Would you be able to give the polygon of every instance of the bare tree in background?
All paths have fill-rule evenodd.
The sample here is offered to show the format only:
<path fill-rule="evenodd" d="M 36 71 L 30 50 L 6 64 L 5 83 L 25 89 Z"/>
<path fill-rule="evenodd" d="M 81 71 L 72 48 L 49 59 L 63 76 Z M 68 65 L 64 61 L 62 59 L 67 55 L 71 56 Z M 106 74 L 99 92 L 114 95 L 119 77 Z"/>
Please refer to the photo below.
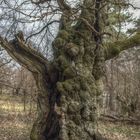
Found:
<path fill-rule="evenodd" d="M 140 105 L 139 98 L 140 98 L 139 93 L 139 80 L 140 82 L 139 73 L 139 65 L 140 61 L 139 57 L 140 53 L 139 47 L 134 47 L 136 48 L 131 48 L 123 52 L 117 57 L 113 59 L 106 62 L 106 74 L 104 83 L 105 85 L 103 103 L 103 109 L 105 114 L 114 116 L 119 117 L 138 118 L 139 114 L 139 103 Z"/>

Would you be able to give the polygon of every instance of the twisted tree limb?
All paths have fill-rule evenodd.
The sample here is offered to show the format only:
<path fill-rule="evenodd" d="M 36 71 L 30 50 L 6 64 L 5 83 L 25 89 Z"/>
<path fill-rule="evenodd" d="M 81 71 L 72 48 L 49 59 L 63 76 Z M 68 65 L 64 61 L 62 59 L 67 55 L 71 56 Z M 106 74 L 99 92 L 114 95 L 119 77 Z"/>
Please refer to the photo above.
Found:
<path fill-rule="evenodd" d="M 140 46 L 140 32 L 137 33 L 133 36 L 132 37 L 121 41 L 117 41 L 112 43 L 105 44 L 105 48 L 104 51 L 105 55 L 105 59 L 108 60 L 113 58 L 117 56 L 121 51 L 126 50 L 133 47 Z"/>
<path fill-rule="evenodd" d="M 48 62 L 46 58 L 40 53 L 35 50 L 26 44 L 25 43 L 25 42 L 18 37 L 15 39 L 11 41 L 9 41 L 0 36 L 0 43 L 1 47 L 2 47 L 7 51 L 9 55 L 19 63 L 22 65 L 23 65 L 29 70 L 32 72 L 40 72 L 44 69 L 45 70 L 47 68 Z"/>

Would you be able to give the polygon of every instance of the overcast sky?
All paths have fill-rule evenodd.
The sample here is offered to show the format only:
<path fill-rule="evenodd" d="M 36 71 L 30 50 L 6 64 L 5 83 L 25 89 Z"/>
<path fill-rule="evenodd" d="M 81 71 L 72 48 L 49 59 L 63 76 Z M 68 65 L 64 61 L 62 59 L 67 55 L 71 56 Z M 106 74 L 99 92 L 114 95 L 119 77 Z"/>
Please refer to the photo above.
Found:
<path fill-rule="evenodd" d="M 135 10 L 132 8 L 130 8 L 130 12 L 132 12 L 134 17 L 139 18 L 140 18 L 140 9 Z M 127 24 L 125 24 L 127 25 L 122 28 L 124 32 L 125 31 L 128 31 L 126 30 L 132 28 L 135 26 L 131 23 Z M 139 8 L 140 8 L 140 0 L 131 0 L 131 3 L 135 6 Z"/>
<path fill-rule="evenodd" d="M 140 8 L 140 0 L 131 0 L 134 5 L 139 8 Z M 140 17 L 140 9 L 138 10 L 134 10 L 132 9 L 133 12 L 135 17 Z"/>

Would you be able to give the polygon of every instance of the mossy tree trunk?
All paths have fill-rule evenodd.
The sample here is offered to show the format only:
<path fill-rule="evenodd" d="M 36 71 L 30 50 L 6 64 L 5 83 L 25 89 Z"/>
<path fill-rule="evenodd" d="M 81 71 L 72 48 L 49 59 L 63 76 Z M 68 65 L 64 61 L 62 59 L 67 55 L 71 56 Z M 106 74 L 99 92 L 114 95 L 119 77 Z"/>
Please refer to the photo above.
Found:
<path fill-rule="evenodd" d="M 60 29 L 56 38 L 53 42 L 54 58 L 53 62 L 49 62 L 42 55 L 31 48 L 17 35 L 15 40 L 9 42 L 1 37 L 0 38 L 0 43 L 3 48 L 18 62 L 32 72 L 39 90 L 38 99 L 38 105 L 40 109 L 37 119 L 33 126 L 31 134 L 31 140 L 98 140 L 97 129 L 97 106 L 99 97 L 101 93 L 100 86 L 101 81 L 100 80 L 103 75 L 104 63 L 104 52 L 102 46 L 101 26 L 100 22 L 102 0 L 85 0 L 83 3 L 82 11 L 80 16 L 77 20 L 76 24 L 72 26 L 71 17 L 71 8 L 62 0 L 58 0 L 58 3 L 63 13 L 60 23 Z M 108 54 L 109 57 L 106 56 L 106 59 L 113 55 Z"/>

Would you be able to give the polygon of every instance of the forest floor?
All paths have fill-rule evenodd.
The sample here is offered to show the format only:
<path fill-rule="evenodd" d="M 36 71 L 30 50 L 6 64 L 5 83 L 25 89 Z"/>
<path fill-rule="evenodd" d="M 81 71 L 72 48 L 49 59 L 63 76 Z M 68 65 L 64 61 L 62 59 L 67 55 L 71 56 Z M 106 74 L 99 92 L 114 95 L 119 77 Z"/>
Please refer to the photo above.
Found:
<path fill-rule="evenodd" d="M 123 123 L 118 123 L 106 122 L 100 121 L 99 124 L 99 132 L 102 133 L 103 136 L 109 140 L 140 140 L 140 125 L 130 125 Z"/>
<path fill-rule="evenodd" d="M 33 113 L 29 114 L 28 106 L 26 107 L 27 111 L 25 113 L 23 103 L 16 102 L 14 101 L 0 100 L 0 140 L 29 140 L 30 133 L 33 122 L 34 119 L 36 115 Z M 131 125 L 120 123 L 116 123 L 104 122 L 100 121 L 99 124 L 99 130 L 104 136 L 105 137 L 109 139 L 107 140 L 140 140 L 140 126 L 135 125 Z"/>
<path fill-rule="evenodd" d="M 9 98 L 8 96 L 0 96 L 0 140 L 30 140 L 30 134 L 34 119 L 35 119 L 36 114 L 30 111 L 31 109 L 30 103 L 28 102 L 25 109 L 25 107 L 23 101 L 22 102 L 21 97 L 19 98 L 16 97 L 16 102 L 14 97 Z M 33 104 L 32 106 L 32 111 L 33 109 Z"/>

